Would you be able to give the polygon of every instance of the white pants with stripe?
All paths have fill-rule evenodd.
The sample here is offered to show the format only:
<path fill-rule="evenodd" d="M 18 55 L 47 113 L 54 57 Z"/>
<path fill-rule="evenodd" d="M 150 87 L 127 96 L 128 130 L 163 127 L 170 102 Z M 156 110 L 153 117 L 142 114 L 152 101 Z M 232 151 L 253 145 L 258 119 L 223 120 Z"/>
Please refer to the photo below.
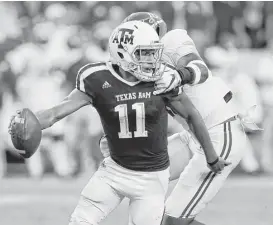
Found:
<path fill-rule="evenodd" d="M 198 149 L 190 160 L 189 163 L 181 174 L 177 183 L 170 195 L 167 199 L 165 213 L 170 216 L 177 218 L 194 218 L 214 197 L 223 185 L 227 177 L 238 164 L 242 157 L 245 149 L 246 137 L 244 132 L 240 128 L 240 120 L 235 120 L 221 124 L 210 129 L 209 133 L 215 149 L 217 151 L 218 155 L 232 163 L 223 170 L 221 174 L 216 174 L 210 171 L 207 166 L 205 156 L 202 149 Z"/>
<path fill-rule="evenodd" d="M 110 158 L 112 157 L 106 157 L 83 190 L 79 201 L 71 217 L 70 225 L 97 225 L 113 210 L 120 204 L 124 197 L 129 197 L 129 225 L 141 225 L 145 224 L 154 225 L 160 225 L 163 217 L 165 197 L 168 188 L 169 178 L 169 168 L 161 171 L 153 172 L 140 172 L 127 169 L 119 165 Z"/>

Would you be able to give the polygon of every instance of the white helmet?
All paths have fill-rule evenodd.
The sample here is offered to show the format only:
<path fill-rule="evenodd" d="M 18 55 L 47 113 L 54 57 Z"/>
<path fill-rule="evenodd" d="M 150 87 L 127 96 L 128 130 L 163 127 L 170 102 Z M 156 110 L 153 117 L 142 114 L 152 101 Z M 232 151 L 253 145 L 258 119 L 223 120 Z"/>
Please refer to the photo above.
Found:
<path fill-rule="evenodd" d="M 163 44 L 160 42 L 158 34 L 156 32 L 151 26 L 144 22 L 138 21 L 130 21 L 122 24 L 115 29 L 112 34 L 109 40 L 109 49 L 112 63 L 118 65 L 124 70 L 129 72 L 133 75 L 138 79 L 142 81 L 149 82 L 158 80 L 161 76 L 163 72 L 160 72 L 161 60 L 163 49 Z"/>

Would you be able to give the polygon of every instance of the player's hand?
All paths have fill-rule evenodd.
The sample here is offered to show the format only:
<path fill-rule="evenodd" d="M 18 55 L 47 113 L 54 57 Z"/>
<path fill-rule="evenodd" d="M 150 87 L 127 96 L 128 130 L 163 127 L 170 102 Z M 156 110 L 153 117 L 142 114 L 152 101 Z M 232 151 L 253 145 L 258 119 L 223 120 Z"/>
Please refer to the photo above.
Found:
<path fill-rule="evenodd" d="M 38 148 L 41 141 L 42 131 L 41 126 L 37 117 L 36 116 L 31 110 L 27 108 L 23 108 L 23 109 L 19 111 L 18 110 L 16 114 L 11 116 L 10 123 L 8 128 L 11 138 L 13 144 L 15 148 L 15 151 L 25 158 L 29 158 L 30 157 L 35 153 Z"/>
<path fill-rule="evenodd" d="M 155 81 L 155 91 L 152 93 L 155 95 L 163 94 L 172 90 L 179 86 L 181 82 L 181 78 L 179 74 L 176 70 L 165 67 L 163 74 L 159 80 Z"/>
<path fill-rule="evenodd" d="M 18 117 L 20 115 L 20 111 L 19 110 L 15 113 L 17 114 L 12 115 L 9 122 L 8 131 L 10 135 L 12 131 L 12 127 L 16 122 L 17 121 L 19 120 Z"/>
<path fill-rule="evenodd" d="M 207 164 L 209 169 L 214 172 L 218 174 L 220 174 L 223 169 L 227 166 L 231 164 L 231 162 L 229 162 L 220 157 L 218 157 L 215 161 L 210 163 L 208 162 Z"/>

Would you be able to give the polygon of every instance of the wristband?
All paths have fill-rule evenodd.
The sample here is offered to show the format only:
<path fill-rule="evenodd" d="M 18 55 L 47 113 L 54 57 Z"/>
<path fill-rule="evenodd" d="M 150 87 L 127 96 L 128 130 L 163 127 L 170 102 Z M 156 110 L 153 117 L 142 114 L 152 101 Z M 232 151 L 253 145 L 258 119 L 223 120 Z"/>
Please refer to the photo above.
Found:
<path fill-rule="evenodd" d="M 216 157 L 218 158 L 214 161 L 210 163 L 208 161 L 208 165 L 212 166 L 216 164 L 219 160 L 219 157 Z"/>
<path fill-rule="evenodd" d="M 177 70 L 178 74 L 179 73 L 181 80 L 180 86 L 181 85 L 183 85 L 191 82 L 193 76 L 194 77 L 195 77 L 194 72 L 191 68 L 187 67 L 183 67 Z"/>
<path fill-rule="evenodd" d="M 187 66 L 187 68 L 191 69 L 193 74 L 193 78 L 194 77 L 192 80 L 191 85 L 195 85 L 199 83 L 201 79 L 201 71 L 199 67 L 193 63 L 189 63 Z"/>

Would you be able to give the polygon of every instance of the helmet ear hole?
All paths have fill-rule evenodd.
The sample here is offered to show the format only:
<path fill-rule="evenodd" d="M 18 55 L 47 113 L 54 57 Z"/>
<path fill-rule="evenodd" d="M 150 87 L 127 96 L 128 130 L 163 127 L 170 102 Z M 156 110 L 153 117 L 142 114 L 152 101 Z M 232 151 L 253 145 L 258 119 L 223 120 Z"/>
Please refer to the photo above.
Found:
<path fill-rule="evenodd" d="M 122 53 L 118 52 L 117 53 L 122 60 L 124 57 L 124 55 Z"/>
<path fill-rule="evenodd" d="M 157 26 L 156 31 L 159 36 L 160 36 L 159 30 L 159 26 Z"/>

